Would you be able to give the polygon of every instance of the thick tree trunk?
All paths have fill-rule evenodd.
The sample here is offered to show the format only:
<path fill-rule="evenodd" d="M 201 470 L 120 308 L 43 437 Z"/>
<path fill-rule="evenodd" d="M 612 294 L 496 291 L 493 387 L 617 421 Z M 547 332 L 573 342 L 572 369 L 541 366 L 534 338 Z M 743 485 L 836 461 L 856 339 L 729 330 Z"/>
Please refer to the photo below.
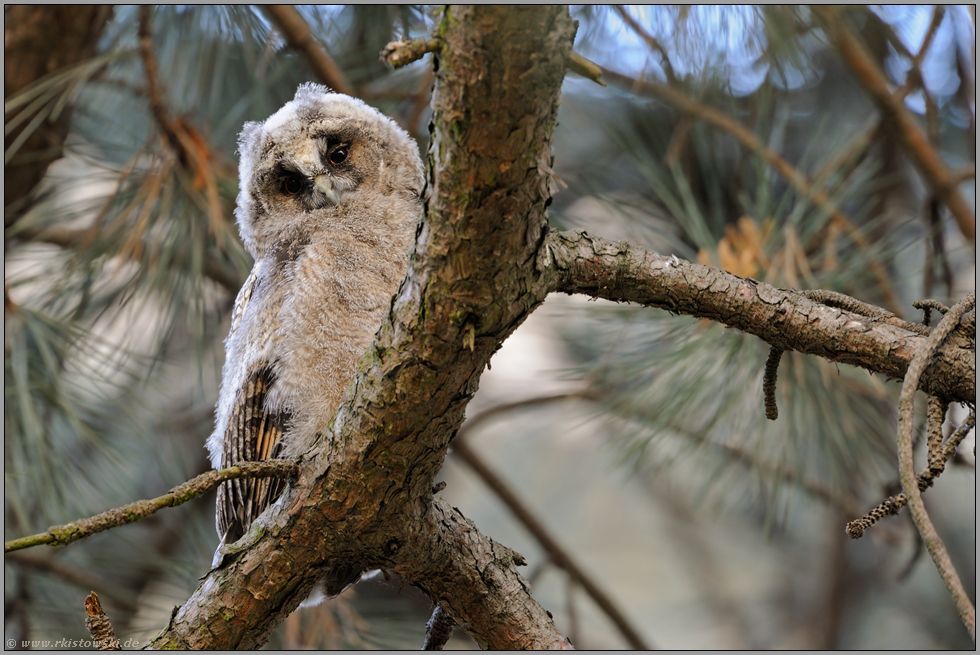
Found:
<path fill-rule="evenodd" d="M 547 612 L 534 601 L 516 569 L 522 558 L 484 536 L 456 510 L 433 498 L 432 484 L 490 356 L 549 291 L 537 268 L 538 252 L 548 232 L 545 211 L 551 192 L 551 141 L 565 68 L 575 29 L 566 7 L 485 7 L 448 8 L 438 34 L 445 45 L 437 63 L 427 211 L 420 227 L 411 268 L 374 346 L 362 359 L 360 373 L 314 454 L 310 453 L 299 479 L 276 506 L 254 524 L 238 557 L 228 566 L 211 573 L 154 644 L 158 647 L 257 648 L 323 576 L 335 594 L 368 568 L 397 571 L 423 588 L 482 645 L 496 649 L 569 647 Z"/>

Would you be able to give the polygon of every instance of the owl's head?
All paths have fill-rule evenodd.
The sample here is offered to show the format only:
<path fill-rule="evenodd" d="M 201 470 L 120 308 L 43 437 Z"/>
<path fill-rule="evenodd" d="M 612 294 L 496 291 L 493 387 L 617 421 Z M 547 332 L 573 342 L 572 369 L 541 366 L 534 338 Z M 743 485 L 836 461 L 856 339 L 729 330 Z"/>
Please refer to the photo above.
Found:
<path fill-rule="evenodd" d="M 393 121 L 358 99 L 332 92 L 320 85 L 307 83 L 299 87 L 293 100 L 263 122 L 247 122 L 239 136 L 240 168 L 240 190 L 235 213 L 246 249 L 258 260 L 280 236 L 290 232 L 314 229 L 330 221 L 351 220 L 351 215 L 364 216 L 366 220 L 386 220 L 384 206 L 403 206 L 402 202 L 388 203 L 386 199 L 417 202 L 423 188 L 423 168 L 415 141 Z M 375 211 L 352 214 L 358 207 L 371 206 Z"/>

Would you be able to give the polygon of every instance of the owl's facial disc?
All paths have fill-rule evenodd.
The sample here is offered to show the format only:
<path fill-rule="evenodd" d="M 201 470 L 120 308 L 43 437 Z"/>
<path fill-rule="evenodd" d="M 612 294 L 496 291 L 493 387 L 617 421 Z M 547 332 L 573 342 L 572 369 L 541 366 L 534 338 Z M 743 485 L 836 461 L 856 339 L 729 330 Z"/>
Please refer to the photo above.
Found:
<path fill-rule="evenodd" d="M 321 174 L 314 177 L 313 182 L 314 188 L 322 194 L 330 205 L 337 205 L 340 201 L 339 195 L 335 189 L 332 180 L 326 174 Z"/>

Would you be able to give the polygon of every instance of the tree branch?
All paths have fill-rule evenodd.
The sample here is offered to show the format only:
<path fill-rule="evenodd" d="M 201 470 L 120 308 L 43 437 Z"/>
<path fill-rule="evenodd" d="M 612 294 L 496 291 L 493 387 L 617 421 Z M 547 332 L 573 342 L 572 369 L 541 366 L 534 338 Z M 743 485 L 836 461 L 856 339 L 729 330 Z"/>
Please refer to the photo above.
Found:
<path fill-rule="evenodd" d="M 869 264 L 877 278 L 889 309 L 896 314 L 901 314 L 900 305 L 887 271 L 870 253 L 870 245 L 852 221 L 837 208 L 823 190 L 815 187 L 808 181 L 805 175 L 777 153 L 766 146 L 745 126 L 726 115 L 691 99 L 682 92 L 668 85 L 637 79 L 604 69 L 602 73 L 612 80 L 630 88 L 634 91 L 645 91 L 672 104 L 683 112 L 701 119 L 728 133 L 767 162 L 794 187 L 800 195 L 806 198 L 821 210 L 829 213 L 831 220 L 842 228 L 860 249 L 865 251 L 869 259 Z"/>
<path fill-rule="evenodd" d="M 624 22 L 642 39 L 646 42 L 649 48 L 660 55 L 662 64 L 667 81 L 672 84 L 677 81 L 667 52 L 661 43 L 646 30 L 632 17 L 624 6 L 617 4 L 612 7 Z"/>
<path fill-rule="evenodd" d="M 663 257 L 626 242 L 612 242 L 581 232 L 554 232 L 548 237 L 544 265 L 552 269 L 555 290 L 658 307 L 677 313 L 714 320 L 761 338 L 771 345 L 857 366 L 896 379 L 903 378 L 912 358 L 927 337 L 877 319 L 834 308 L 810 300 L 800 294 L 672 257 Z M 945 344 L 925 372 L 919 386 L 928 393 L 968 403 L 975 400 L 975 353 L 966 342 Z"/>
<path fill-rule="evenodd" d="M 466 463 L 509 509 L 540 545 L 552 562 L 563 570 L 591 596 L 597 605 L 607 616 L 617 628 L 632 649 L 641 650 L 649 650 L 650 648 L 609 596 L 583 571 L 566 551 L 549 533 L 541 523 L 510 489 L 503 480 L 498 477 L 469 446 L 463 438 L 462 430 L 453 443 L 453 453 Z"/>
<path fill-rule="evenodd" d="M 433 495 L 433 482 L 489 360 L 503 342 L 553 290 L 630 300 L 721 321 L 762 337 L 785 349 L 800 350 L 900 377 L 922 337 L 883 322 L 829 307 L 764 284 L 576 234 L 548 234 L 546 210 L 552 196 L 551 143 L 561 87 L 575 29 L 566 7 L 449 6 L 437 31 L 445 46 L 434 55 L 436 66 L 426 203 L 408 273 L 334 418 L 301 462 L 299 477 L 278 502 L 258 518 L 222 566 L 209 573 L 152 646 L 160 648 L 255 648 L 322 581 L 328 595 L 337 594 L 368 569 L 381 568 L 402 574 L 425 591 L 480 644 L 489 648 L 558 647 L 568 645 L 517 572 L 519 556 L 484 536 L 458 512 Z M 924 377 L 923 387 L 949 391 L 948 397 L 973 397 L 975 364 L 970 349 L 947 343 Z"/>
<path fill-rule="evenodd" d="M 971 293 L 948 311 L 930 336 L 916 350 L 905 377 L 899 402 L 898 450 L 900 476 L 903 492 L 908 499 L 909 509 L 918 530 L 946 586 L 971 637 L 975 641 L 975 609 L 950 560 L 948 554 L 925 509 L 914 468 L 912 440 L 912 433 L 914 422 L 914 396 L 919 386 L 919 380 L 926 370 L 930 360 L 942 344 L 959 324 L 963 314 L 976 306 L 975 293 Z"/>
<path fill-rule="evenodd" d="M 352 96 L 356 96 L 356 91 L 350 83 L 327 49 L 314 37 L 306 21 L 294 6 L 286 5 L 262 5 L 262 7 L 279 29 L 288 45 L 302 54 L 316 74 L 319 80 L 337 92 Z"/>
<path fill-rule="evenodd" d="M 165 507 L 175 507 L 199 496 L 228 480 L 241 478 L 280 477 L 294 477 L 299 469 L 296 464 L 282 460 L 271 460 L 260 462 L 243 462 L 223 470 L 209 471 L 175 487 L 165 495 L 149 500 L 142 500 L 64 525 L 49 528 L 46 532 L 6 542 L 4 548 L 7 553 L 39 545 L 63 546 L 96 533 L 138 521 L 155 513 Z"/>
<path fill-rule="evenodd" d="M 381 61 L 397 69 L 419 60 L 427 54 L 438 51 L 441 43 L 436 39 L 428 39 L 416 38 L 391 42 L 384 47 L 380 54 Z"/>
<path fill-rule="evenodd" d="M 211 572 L 153 645 L 157 647 L 258 647 L 321 579 L 329 595 L 337 593 L 369 567 L 399 572 L 428 592 L 474 639 L 490 648 L 555 647 L 567 644 L 545 611 L 528 594 L 511 558 L 432 494 L 433 482 L 488 361 L 502 342 L 544 298 L 549 289 L 537 269 L 537 254 L 547 230 L 545 211 L 552 192 L 551 139 L 574 26 L 565 6 L 447 8 L 439 32 L 445 46 L 437 56 L 427 203 L 409 272 L 333 421 L 303 463 L 299 479 L 272 508 L 257 519 L 229 564 Z M 442 534 L 444 558 L 431 561 L 432 534 Z M 461 566 L 458 554 L 468 551 L 493 556 Z M 487 612 L 488 608 L 508 608 L 508 613 Z"/>
<path fill-rule="evenodd" d="M 5 27 L 4 98 L 9 100 L 17 93 L 45 76 L 94 56 L 103 27 L 112 14 L 110 5 L 7 5 L 4 9 Z M 4 167 L 4 226 L 11 226 L 25 208 L 25 202 L 46 173 L 48 166 L 62 155 L 63 145 L 69 131 L 72 112 L 65 110 L 53 121 L 47 120 L 24 142 L 17 155 Z M 5 150 L 19 137 L 25 127 L 5 134 Z M 5 115 L 5 122 L 11 121 L 17 114 Z"/>
<path fill-rule="evenodd" d="M 88 572 L 66 564 L 51 557 L 39 557 L 23 553 L 10 553 L 5 556 L 5 563 L 48 573 L 57 577 L 79 588 L 89 590 L 96 590 L 103 595 L 123 607 L 136 608 L 139 602 L 138 596 L 128 589 L 120 589 L 116 583 L 109 583 Z"/>
<path fill-rule="evenodd" d="M 517 567 L 527 565 L 522 555 L 480 534 L 475 525 L 441 498 L 435 498 L 423 524 L 413 531 L 412 540 L 405 550 L 413 553 L 399 566 L 399 572 L 413 580 L 465 630 L 484 648 L 511 650 L 567 650 L 572 645 L 556 629 L 549 613 L 530 597 L 530 587 L 517 571 Z"/>
<path fill-rule="evenodd" d="M 846 63 L 868 91 L 881 110 L 897 125 L 899 138 L 915 164 L 953 215 L 964 237 L 971 242 L 975 241 L 975 217 L 968 203 L 959 191 L 956 176 L 949 171 L 938 154 L 932 147 L 901 100 L 892 94 L 884 75 L 859 39 L 844 23 L 837 8 L 825 6 L 814 5 L 813 10 L 823 21 L 828 35 Z"/>
<path fill-rule="evenodd" d="M 23 239 L 28 241 L 56 245 L 67 250 L 83 248 L 90 244 L 94 234 L 90 228 L 75 229 L 60 227 L 45 228 L 35 227 L 24 227 L 14 232 L 11 236 L 17 239 Z M 201 273 L 234 295 L 239 291 L 245 279 L 236 272 L 233 267 L 227 266 L 220 259 L 213 257 L 207 257 L 201 264 Z M 174 259 L 170 263 L 178 266 L 187 264 L 189 258 L 185 255 Z M 138 246 L 136 250 L 141 250 L 143 246 Z"/>

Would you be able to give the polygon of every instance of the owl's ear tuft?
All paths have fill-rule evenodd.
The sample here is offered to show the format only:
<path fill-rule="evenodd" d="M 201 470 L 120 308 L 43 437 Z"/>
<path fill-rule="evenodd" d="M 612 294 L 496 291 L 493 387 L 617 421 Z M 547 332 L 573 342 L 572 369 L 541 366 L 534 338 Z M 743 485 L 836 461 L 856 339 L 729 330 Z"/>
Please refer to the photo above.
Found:
<path fill-rule="evenodd" d="M 245 123 L 238 137 L 238 150 L 239 154 L 244 153 L 254 135 L 262 127 L 262 122 L 249 121 Z"/>
<path fill-rule="evenodd" d="M 306 82 L 298 86 L 293 102 L 302 102 L 317 99 L 324 95 L 332 93 L 331 89 L 323 85 L 312 82 Z"/>

